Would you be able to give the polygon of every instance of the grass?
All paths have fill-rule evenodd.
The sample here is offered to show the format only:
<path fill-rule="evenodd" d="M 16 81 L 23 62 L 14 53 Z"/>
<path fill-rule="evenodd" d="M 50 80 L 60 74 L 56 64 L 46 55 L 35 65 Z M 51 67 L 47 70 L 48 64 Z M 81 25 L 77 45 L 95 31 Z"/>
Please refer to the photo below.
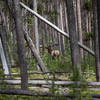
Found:
<path fill-rule="evenodd" d="M 42 56 L 41 54 L 41 58 L 42 58 L 44 63 L 49 70 L 52 71 L 66 71 L 64 70 L 68 71 L 72 70 L 71 63 L 71 57 L 69 52 L 65 53 L 67 54 L 63 56 L 61 56 L 58 58 L 52 59 L 50 55 L 49 55 L 46 50 Z M 95 63 L 94 58 L 87 53 L 86 52 L 85 57 L 82 62 L 82 70 L 84 74 L 83 75 L 83 76 L 86 82 L 87 81 L 95 81 L 96 79 L 96 77 L 94 73 L 95 73 Z M 90 90 L 87 88 L 83 92 L 82 88 L 81 91 L 73 90 L 74 89 L 73 85 L 72 88 L 59 86 L 55 85 L 53 85 L 51 89 L 47 89 L 40 87 L 34 87 L 30 85 L 30 89 L 33 90 L 41 92 L 44 90 L 47 91 L 56 92 L 54 93 L 70 92 L 74 91 L 75 92 L 80 93 L 82 90 L 82 94 L 79 95 L 84 95 L 88 93 L 100 93 L 100 92 L 99 88 L 98 90 Z M 50 74 L 49 75 L 45 74 L 33 74 L 28 76 L 30 80 L 31 79 L 45 79 L 47 82 L 49 79 L 53 79 L 55 75 L 55 79 L 53 80 L 71 80 L 72 75 L 73 75 L 72 73 L 68 73 L 56 74 L 54 72 L 54 75 Z M 10 97 L 10 100 L 36 100 L 34 99 L 41 100 L 62 100 L 62 98 L 58 97 L 60 98 L 54 97 L 36 97 L 30 96 L 32 97 L 23 96 L 9 95 L 11 96 L 7 95 L 0 95 L 0 100 L 8 100 Z M 34 58 L 33 57 L 30 59 L 28 59 L 28 72 L 37 72 L 36 67 L 37 64 Z M 12 72 L 14 73 L 18 73 L 20 72 L 20 68 L 18 67 L 16 68 L 12 68 Z M 67 88 L 64 91 L 58 90 L 58 88 Z M 18 85 L 14 86 L 14 88 L 21 88 L 19 87 L 21 86 Z M 71 99 L 66 99 L 64 96 L 63 100 L 69 100 Z M 15 78 L 19 78 L 19 76 L 15 76 L 17 77 L 13 77 Z M 0 72 L 3 73 L 2 70 Z M 83 88 L 86 86 L 81 87 Z M 76 85 L 75 86 L 76 88 Z"/>

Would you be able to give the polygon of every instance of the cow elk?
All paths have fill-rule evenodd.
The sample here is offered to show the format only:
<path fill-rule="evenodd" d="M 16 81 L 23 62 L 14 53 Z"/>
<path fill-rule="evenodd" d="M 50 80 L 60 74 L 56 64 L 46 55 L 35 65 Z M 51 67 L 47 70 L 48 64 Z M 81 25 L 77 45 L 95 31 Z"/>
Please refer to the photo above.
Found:
<path fill-rule="evenodd" d="M 52 58 L 56 57 L 60 55 L 60 51 L 59 50 L 55 50 L 50 46 L 52 45 L 49 45 L 45 48 L 49 51 L 48 52 L 52 57 Z"/>

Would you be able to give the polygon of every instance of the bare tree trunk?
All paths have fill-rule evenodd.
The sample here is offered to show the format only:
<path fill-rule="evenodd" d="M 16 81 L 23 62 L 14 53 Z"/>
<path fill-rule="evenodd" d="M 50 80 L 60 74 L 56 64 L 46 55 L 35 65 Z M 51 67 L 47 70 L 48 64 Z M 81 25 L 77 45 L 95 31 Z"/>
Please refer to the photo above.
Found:
<path fill-rule="evenodd" d="M 93 15 L 94 19 L 94 26 L 95 40 L 95 54 L 96 68 L 96 80 L 99 81 L 100 81 L 100 0 L 92 0 L 93 6 L 93 13 L 94 17 Z"/>
<path fill-rule="evenodd" d="M 60 15 L 60 2 L 57 0 L 57 6 L 56 4 L 57 8 L 58 15 L 57 18 L 57 25 L 60 29 L 61 28 Z M 58 34 L 58 40 L 59 46 L 59 50 L 61 53 L 62 55 L 61 48 L 61 34 Z"/>
<path fill-rule="evenodd" d="M 5 23 L 4 13 L 2 12 L 2 8 L 0 6 L 0 10 L 1 20 L 1 24 L 0 28 L 1 32 L 0 34 L 1 36 L 1 40 L 3 45 L 4 53 L 6 58 L 9 71 L 9 75 L 11 72 L 11 63 L 9 57 L 9 46 L 7 40 L 7 29 Z"/>
<path fill-rule="evenodd" d="M 64 27 L 63 18 L 63 9 L 62 4 L 63 6 L 63 1 L 61 1 L 60 6 L 60 14 L 61 26 L 62 31 L 64 31 Z M 64 36 L 61 36 L 61 44 L 62 54 L 65 54 L 65 47 Z"/>
<path fill-rule="evenodd" d="M 25 32 L 23 30 L 21 18 L 21 11 L 19 3 L 19 0 L 15 0 L 13 1 L 14 3 L 15 17 L 16 31 L 17 41 L 18 51 L 18 55 L 20 67 L 20 72 L 21 70 L 20 74 L 21 72 L 21 88 L 23 89 L 27 89 L 28 87 L 28 79 L 27 68 L 27 64 L 25 52 L 24 36 L 23 32 Z"/>
<path fill-rule="evenodd" d="M 5 0 L 5 2 L 8 8 L 10 13 L 11 18 L 10 22 L 11 20 L 12 25 L 11 29 L 12 31 L 11 31 L 13 35 L 13 39 L 14 47 L 16 43 L 16 38 L 15 31 L 14 27 L 15 29 L 15 23 L 14 22 L 15 16 L 12 2 L 11 0 Z M 14 53 L 18 50 L 15 49 L 15 46 L 14 48 L 14 52 L 13 57 L 11 56 L 10 58 L 14 58 L 10 60 L 12 60 L 11 63 L 13 66 L 14 64 L 15 63 L 13 59 L 16 59 L 17 55 L 17 54 Z M 12 30 L 12 29 L 13 29 L 13 30 Z"/>
<path fill-rule="evenodd" d="M 90 32 L 92 32 L 91 21 L 91 16 L 92 16 L 90 11 L 88 15 L 89 17 L 88 30 Z M 92 40 L 90 36 L 89 38 L 89 45 L 91 49 L 92 47 Z"/>
<path fill-rule="evenodd" d="M 45 27 L 45 23 L 41 21 L 41 25 L 42 23 L 41 28 L 41 33 L 42 37 L 41 35 L 42 39 L 42 53 L 44 53 L 45 45 L 45 33 L 44 29 Z"/>
<path fill-rule="evenodd" d="M 67 12 L 67 7 L 66 7 L 65 7 L 64 11 L 65 15 L 64 19 L 65 21 L 65 25 L 64 30 L 67 31 L 65 32 L 69 34 L 68 24 L 68 20 L 67 16 L 68 18 L 67 14 L 66 10 Z M 66 2 L 66 1 L 65 0 L 65 2 Z M 66 6 L 66 3 L 65 5 Z"/>
<path fill-rule="evenodd" d="M 17 45 L 16 41 L 17 43 L 16 38 L 16 32 L 14 28 L 15 28 L 15 25 L 14 20 L 11 14 L 10 15 L 10 30 L 12 38 L 12 46 L 13 44 L 12 52 L 14 52 L 9 55 L 11 55 L 10 60 L 11 60 L 10 63 L 11 61 L 11 66 L 15 65 L 15 62 L 16 64 L 18 60 L 16 60 L 17 56 L 17 55 L 16 51 L 17 53 L 16 43 Z"/>
<path fill-rule="evenodd" d="M 78 25 L 79 38 L 80 43 L 83 44 L 82 35 L 82 30 L 81 17 L 81 11 L 80 4 L 80 0 L 77 0 L 77 19 L 78 23 L 77 21 Z M 82 58 L 83 58 L 83 49 L 80 49 L 80 53 Z"/>
<path fill-rule="evenodd" d="M 78 40 L 77 28 L 76 23 L 76 18 L 75 9 L 74 0 L 70 0 L 70 3 L 69 0 L 67 0 L 66 3 L 68 15 L 68 19 L 69 31 L 70 41 L 71 53 L 72 61 L 73 71 L 75 71 L 75 66 L 76 66 L 80 73 L 81 74 L 80 59 L 79 51 Z"/>
<path fill-rule="evenodd" d="M 2 63 L 4 74 L 9 74 L 9 71 L 6 60 L 3 47 L 2 45 L 1 38 L 0 39 L 0 54 Z"/>
<path fill-rule="evenodd" d="M 35 36 L 35 42 L 37 51 L 39 54 L 39 39 L 38 26 L 38 21 L 36 16 L 34 16 L 34 28 L 35 26 L 34 30 Z M 33 0 L 33 8 L 36 13 L 37 11 L 37 0 Z"/>
<path fill-rule="evenodd" d="M 25 38 L 28 43 L 29 46 L 36 60 L 39 64 L 40 67 L 38 68 L 40 68 L 42 72 L 47 72 L 48 71 L 44 64 L 42 60 L 38 54 L 37 49 L 35 49 L 35 47 L 33 43 L 32 42 L 32 41 L 26 32 L 23 34 L 25 34 Z"/>
<path fill-rule="evenodd" d="M 39 52 L 39 39 L 38 26 L 38 21 L 36 16 L 34 16 L 34 25 L 35 29 L 34 27 L 35 39 L 35 44 L 38 54 Z M 37 1 L 39 0 L 33 0 L 33 8 L 36 13 L 37 11 Z M 38 71 L 41 71 L 38 65 L 36 66 Z"/>

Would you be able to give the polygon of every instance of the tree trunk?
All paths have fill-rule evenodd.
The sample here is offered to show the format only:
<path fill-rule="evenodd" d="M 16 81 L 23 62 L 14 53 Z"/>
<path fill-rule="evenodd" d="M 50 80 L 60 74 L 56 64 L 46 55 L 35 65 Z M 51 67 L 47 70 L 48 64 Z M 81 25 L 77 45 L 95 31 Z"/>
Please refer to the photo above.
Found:
<path fill-rule="evenodd" d="M 9 75 L 11 72 L 11 63 L 9 57 L 9 48 L 8 50 L 9 46 L 7 40 L 7 28 L 4 22 L 5 22 L 4 18 L 5 20 L 4 16 L 5 18 L 3 11 L 2 13 L 2 9 L 0 5 L 0 10 L 1 20 L 0 25 L 1 23 L 0 30 L 1 40 L 3 45 L 4 53 L 6 58 L 9 71 Z"/>
<path fill-rule="evenodd" d="M 9 71 L 6 60 L 3 47 L 2 45 L 1 38 L 0 39 L 0 54 L 2 63 L 4 74 L 9 74 Z"/>
<path fill-rule="evenodd" d="M 21 11 L 19 3 L 19 0 L 14 0 L 14 5 L 15 13 L 15 17 L 16 31 L 17 41 L 18 51 L 18 55 L 20 68 L 21 73 L 20 71 L 21 75 L 21 88 L 23 89 L 27 89 L 28 87 L 28 80 L 27 67 L 27 63 L 25 54 L 25 50 L 24 37 L 22 24 L 21 17 Z"/>
<path fill-rule="evenodd" d="M 64 31 L 64 27 L 63 18 L 63 6 L 62 8 L 63 4 L 63 1 L 59 1 L 61 2 L 60 5 L 60 15 L 61 25 L 60 29 L 61 27 L 62 31 Z M 62 54 L 65 54 L 65 47 L 64 36 L 61 36 L 61 46 Z"/>
<path fill-rule="evenodd" d="M 77 0 L 77 19 L 78 27 L 79 39 L 80 43 L 83 44 L 82 35 L 82 30 L 81 17 L 81 13 L 80 0 Z M 80 53 L 82 58 L 83 58 L 83 49 L 80 49 Z"/>
<path fill-rule="evenodd" d="M 39 39 L 38 26 L 38 21 L 36 16 L 34 16 L 34 25 L 35 29 L 34 27 L 35 39 L 35 44 L 38 54 L 39 52 Z M 33 0 L 33 8 L 36 13 L 37 11 L 37 0 Z"/>
<path fill-rule="evenodd" d="M 75 7 L 74 0 L 70 0 L 70 3 L 69 0 L 67 0 L 66 3 L 68 15 L 68 21 L 69 29 L 70 43 L 71 51 L 72 63 L 73 71 L 75 71 L 75 66 L 76 66 L 80 73 L 81 74 L 80 59 L 79 51 L 78 40 L 77 28 L 76 24 L 76 20 Z"/>
<path fill-rule="evenodd" d="M 38 21 L 36 16 L 34 16 L 34 28 L 35 40 L 35 44 L 38 54 L 39 52 L 39 39 L 38 26 Z M 37 1 L 39 0 L 33 0 L 33 8 L 36 13 L 37 11 Z M 38 71 L 42 71 L 41 70 L 38 65 L 36 66 Z"/>
<path fill-rule="evenodd" d="M 41 69 L 42 72 L 47 72 L 47 70 L 42 60 L 38 54 L 37 49 L 35 49 L 35 47 L 33 43 L 32 42 L 32 41 L 26 32 L 25 33 L 25 38 L 34 56 L 37 62 L 38 62 L 40 67 L 38 68 Z"/>
<path fill-rule="evenodd" d="M 60 19 L 61 21 L 60 16 L 60 2 L 57 0 L 57 6 L 56 4 L 57 8 L 57 13 L 58 11 L 57 20 L 57 25 L 60 29 L 61 28 L 61 24 Z M 61 34 L 58 34 L 58 38 L 59 48 L 60 53 L 62 54 L 61 47 Z"/>
<path fill-rule="evenodd" d="M 95 54 L 96 68 L 96 80 L 99 81 L 100 81 L 100 0 L 92 0 L 93 6 L 93 13 L 94 21 L 93 19 L 94 23 L 93 25 L 94 25 L 95 40 Z"/>

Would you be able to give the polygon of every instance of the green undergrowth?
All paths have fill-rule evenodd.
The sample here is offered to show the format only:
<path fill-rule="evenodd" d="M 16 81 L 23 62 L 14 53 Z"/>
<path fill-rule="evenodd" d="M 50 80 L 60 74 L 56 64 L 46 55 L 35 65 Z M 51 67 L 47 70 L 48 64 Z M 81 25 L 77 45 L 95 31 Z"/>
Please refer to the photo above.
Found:
<path fill-rule="evenodd" d="M 81 100 L 82 98 L 82 97 L 86 96 L 86 100 L 90 100 L 89 99 L 91 96 L 90 97 L 89 93 L 100 93 L 100 90 L 89 90 L 88 85 L 87 87 L 86 81 L 96 81 L 95 70 L 95 61 L 94 57 L 90 55 L 87 53 L 85 53 L 85 55 L 82 61 L 81 67 L 82 69 L 82 76 L 79 75 L 77 68 L 75 68 L 76 70 L 77 71 L 73 74 L 72 72 L 68 73 L 57 74 L 53 71 L 72 71 L 71 58 L 69 50 L 68 52 L 63 55 L 59 57 L 54 57 L 56 58 L 52 59 L 51 54 L 50 56 L 46 50 L 44 53 L 44 54 L 41 55 L 41 57 L 45 65 L 48 69 L 48 70 L 53 72 L 54 73 L 48 75 L 46 74 L 33 74 L 28 76 L 30 80 L 31 79 L 44 79 L 48 82 L 49 79 L 52 79 L 52 84 L 50 90 L 49 88 L 49 92 L 54 93 L 52 94 L 58 93 L 58 94 L 67 92 L 71 94 L 71 95 L 75 97 L 75 99 L 74 100 Z M 0 95 L 0 100 L 32 100 L 73 100 L 71 99 L 64 97 L 57 97 L 54 95 L 50 97 L 41 97 L 27 96 L 5 95 Z M 79 85 L 76 83 L 72 85 L 63 87 L 59 86 L 54 84 L 54 80 L 63 80 L 80 81 L 84 83 L 83 85 Z M 36 68 L 37 64 L 38 64 L 34 58 L 34 57 L 27 59 L 28 63 L 28 72 L 37 72 Z M 12 72 L 15 73 L 20 73 L 20 68 L 18 67 L 14 68 L 12 68 Z M 2 89 L 8 88 L 5 82 L 2 82 Z M 43 88 L 37 88 L 35 89 L 39 91 L 37 92 L 44 90 Z M 65 91 L 59 90 L 59 88 L 69 88 L 65 90 L 63 90 Z M 16 86 L 13 87 L 15 88 L 20 88 L 20 86 L 18 85 Z M 19 76 L 13 76 L 13 78 L 19 78 Z M 0 69 L 1 74 L 3 74 L 3 73 L 2 69 Z M 2 75 L 0 78 L 3 77 Z M 31 85 L 30 87 L 32 87 Z"/>
<path fill-rule="evenodd" d="M 49 70 L 54 71 L 52 70 L 57 71 L 57 70 L 60 71 L 71 70 L 71 58 L 69 54 L 58 56 L 60 57 L 56 57 L 52 58 L 51 55 L 46 52 L 45 52 L 43 56 L 43 61 L 45 65 L 46 65 Z"/>

